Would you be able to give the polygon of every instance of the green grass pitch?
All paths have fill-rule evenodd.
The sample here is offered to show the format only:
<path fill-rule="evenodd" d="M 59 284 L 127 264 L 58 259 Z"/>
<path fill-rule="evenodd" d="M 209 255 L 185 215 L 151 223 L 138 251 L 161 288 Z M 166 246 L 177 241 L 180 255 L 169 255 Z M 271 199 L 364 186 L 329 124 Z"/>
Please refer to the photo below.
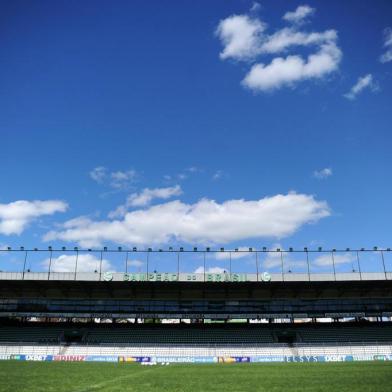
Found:
<path fill-rule="evenodd" d="M 227 392 L 272 391 L 392 391 L 392 362 L 303 363 L 243 364 L 215 364 L 211 365 L 175 364 L 168 366 L 142 366 L 135 364 L 44 362 L 30 362 L 0 361 L 0 392 L 17 392 L 21 391 L 36 392 L 63 392 L 114 391 L 149 392 L 207 392 L 223 391 Z"/>

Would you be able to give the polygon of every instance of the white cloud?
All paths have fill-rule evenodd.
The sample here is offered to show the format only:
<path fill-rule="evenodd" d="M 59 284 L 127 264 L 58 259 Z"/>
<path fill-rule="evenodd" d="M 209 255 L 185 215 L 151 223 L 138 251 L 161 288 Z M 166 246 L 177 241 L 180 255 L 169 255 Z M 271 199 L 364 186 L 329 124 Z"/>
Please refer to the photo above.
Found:
<path fill-rule="evenodd" d="M 8 249 L 8 245 L 0 244 L 0 251 L 0 256 L 6 255 L 6 253 L 5 252 L 1 252 L 2 251 L 4 251 Z"/>
<path fill-rule="evenodd" d="M 383 63 L 389 62 L 392 61 L 392 29 L 390 28 L 386 28 L 384 31 L 384 47 L 386 48 L 386 52 L 381 56 L 380 57 L 380 62 Z"/>
<path fill-rule="evenodd" d="M 256 12 L 260 11 L 262 7 L 261 8 L 261 4 L 257 2 L 253 2 L 253 3 L 250 9 L 250 12 Z"/>
<path fill-rule="evenodd" d="M 175 240 L 191 244 L 220 244 L 252 238 L 282 238 L 292 234 L 305 224 L 315 222 L 330 215 L 329 207 L 325 201 L 317 201 L 313 196 L 302 194 L 290 193 L 286 195 L 277 195 L 254 201 L 238 200 L 229 200 L 220 204 L 213 200 L 203 199 L 193 204 L 187 204 L 178 200 L 126 213 L 122 220 L 102 221 L 95 221 L 84 218 L 80 221 L 74 220 L 65 223 L 62 230 L 48 232 L 45 236 L 45 241 L 58 240 L 77 242 L 82 246 L 99 246 L 103 243 L 109 241 L 119 244 L 132 245 L 145 244 L 143 245 L 163 244 Z"/>
<path fill-rule="evenodd" d="M 218 267 L 210 267 L 206 269 L 206 273 L 219 273 L 217 274 L 224 273 L 226 270 L 224 268 Z M 204 273 L 204 268 L 203 266 L 199 266 L 199 267 L 195 269 L 194 273 Z"/>
<path fill-rule="evenodd" d="M 186 170 L 191 173 L 197 173 L 202 171 L 201 169 L 195 166 L 192 166 L 186 169 Z"/>
<path fill-rule="evenodd" d="M 378 90 L 378 86 L 376 82 L 374 80 L 372 75 L 370 74 L 365 75 L 365 76 L 358 78 L 357 83 L 351 88 L 349 92 L 344 95 L 344 97 L 350 100 L 355 100 L 360 93 L 366 89 L 368 89 L 374 92 Z"/>
<path fill-rule="evenodd" d="M 246 15 L 233 15 L 219 22 L 217 34 L 223 44 L 223 50 L 220 54 L 221 59 L 233 58 L 237 60 L 256 60 L 260 56 L 285 52 L 299 46 L 315 46 L 317 50 L 306 58 L 298 54 L 293 54 L 286 57 L 275 57 L 268 63 L 259 62 L 253 65 L 243 80 L 241 85 L 254 91 L 269 91 L 283 87 L 292 87 L 302 81 L 322 78 L 337 70 L 343 54 L 337 44 L 337 31 L 332 29 L 321 32 L 307 32 L 299 31 L 300 25 L 304 18 L 314 12 L 314 9 L 308 6 L 299 6 L 295 12 L 285 14 L 284 19 L 294 22 L 293 26 L 280 29 L 269 36 L 266 32 L 266 24 L 257 18 Z"/>
<path fill-rule="evenodd" d="M 197 175 L 205 171 L 201 168 L 196 166 L 191 166 L 181 170 L 181 171 L 175 174 L 167 174 L 163 176 L 164 182 L 168 183 L 174 181 L 184 181 L 188 179 L 193 176 Z"/>
<path fill-rule="evenodd" d="M 134 207 L 139 207 L 149 205 L 153 199 L 168 199 L 174 196 L 178 196 L 182 194 L 181 186 L 177 185 L 173 187 L 160 188 L 156 188 L 152 189 L 146 188 L 140 193 L 135 193 L 130 196 L 128 200 L 129 206 Z"/>
<path fill-rule="evenodd" d="M 17 234 L 17 235 L 21 234 L 32 221 L 42 216 L 51 215 L 57 212 L 65 212 L 69 206 L 65 202 L 58 200 L 48 200 L 44 201 L 38 200 L 34 201 L 20 200 L 6 204 L 0 204 L 0 234 L 8 235 Z"/>
<path fill-rule="evenodd" d="M 318 179 L 324 179 L 329 177 L 332 176 L 333 172 L 331 168 L 324 168 L 320 170 L 316 170 L 313 172 L 313 176 Z"/>
<path fill-rule="evenodd" d="M 289 22 L 297 24 L 303 23 L 307 17 L 315 13 L 315 9 L 307 5 L 300 5 L 302 6 L 298 6 L 296 10 L 292 12 L 286 12 L 283 17 L 283 19 Z"/>
<path fill-rule="evenodd" d="M 138 175 L 136 171 L 132 169 L 124 171 L 117 171 L 111 172 L 106 168 L 102 166 L 99 166 L 91 170 L 89 174 L 91 179 L 100 184 L 108 186 L 117 190 L 125 190 L 129 188 L 131 184 L 135 182 Z"/>
<path fill-rule="evenodd" d="M 346 264 L 356 261 L 356 259 L 354 255 L 349 253 L 345 254 L 334 254 L 334 261 L 335 265 Z M 312 263 L 314 265 L 322 267 L 331 266 L 332 266 L 332 255 L 330 254 L 326 254 L 316 258 Z"/>
<path fill-rule="evenodd" d="M 177 185 L 173 187 L 160 188 L 156 188 L 152 189 L 146 188 L 140 193 L 134 193 L 129 196 L 125 204 L 120 206 L 115 210 L 109 213 L 109 218 L 121 217 L 125 215 L 129 208 L 136 207 L 143 207 L 148 205 L 155 199 L 162 199 L 166 200 L 174 196 L 178 196 L 183 193 L 181 187 Z"/>
<path fill-rule="evenodd" d="M 202 172 L 203 170 L 195 166 L 192 166 L 185 169 L 181 172 L 176 175 L 178 176 L 176 176 L 178 180 L 183 181 L 187 179 L 192 175 L 194 175 Z M 171 179 L 174 177 L 172 176 L 164 176 L 166 177 L 170 177 L 167 179 Z"/>
<path fill-rule="evenodd" d="M 110 175 L 111 180 L 110 181 L 110 186 L 116 189 L 127 189 L 131 183 L 132 183 L 136 180 L 137 176 L 137 174 L 135 170 L 129 170 L 127 171 L 120 171 L 112 172 Z"/>
<path fill-rule="evenodd" d="M 64 254 L 57 257 L 52 258 L 51 265 L 51 272 L 74 272 L 76 264 L 76 254 Z M 101 259 L 92 254 L 79 254 L 78 257 L 77 272 L 90 272 L 99 271 L 100 260 Z M 102 272 L 109 271 L 113 269 L 109 261 L 105 259 L 102 259 Z M 42 262 L 42 266 L 47 270 L 48 269 L 50 260 L 47 259 Z"/>
<path fill-rule="evenodd" d="M 249 247 L 240 247 L 238 248 L 238 252 L 216 252 L 214 257 L 218 260 L 227 260 L 231 258 L 233 260 L 240 259 L 252 255 L 251 251 L 250 253 L 249 251 Z M 231 257 L 230 254 L 230 253 L 231 253 Z"/>
<path fill-rule="evenodd" d="M 246 15 L 234 15 L 222 20 L 221 20 L 217 28 L 216 33 L 224 47 L 223 51 L 219 54 L 221 59 L 226 59 L 230 58 L 238 60 L 245 60 L 250 59 L 257 55 L 259 50 L 260 37 L 266 26 L 263 22 L 256 18 L 251 18 Z"/>
<path fill-rule="evenodd" d="M 135 267 L 140 267 L 144 265 L 145 264 L 144 262 L 140 260 L 135 259 L 133 260 L 128 260 L 128 266 Z"/>
<path fill-rule="evenodd" d="M 269 269 L 277 267 L 281 268 L 282 264 L 282 257 L 283 259 L 283 267 L 285 272 L 292 269 L 303 267 L 307 265 L 306 259 L 302 260 L 293 260 L 291 254 L 286 252 L 282 254 L 279 252 L 275 251 L 273 252 L 268 252 L 267 257 L 263 260 L 262 264 L 264 268 Z M 280 244 L 275 244 L 271 248 L 284 250 Z"/>
<path fill-rule="evenodd" d="M 91 179 L 98 183 L 103 183 L 104 180 L 107 176 L 107 170 L 105 167 L 99 166 L 90 171 L 90 173 L 89 174 Z"/>
<path fill-rule="evenodd" d="M 219 170 L 215 171 L 215 172 L 212 177 L 212 179 L 216 181 L 217 180 L 222 179 L 223 175 L 224 177 L 224 172 L 222 170 Z"/>
<path fill-rule="evenodd" d="M 263 267 L 267 269 L 273 268 L 279 266 L 281 266 L 282 263 L 281 254 L 280 252 L 270 252 L 266 255 L 268 256 L 263 260 Z"/>
<path fill-rule="evenodd" d="M 290 55 L 285 58 L 281 57 L 277 57 L 272 60 L 270 64 L 266 65 L 260 63 L 253 65 L 251 69 L 242 82 L 244 86 L 254 91 L 269 91 L 286 86 L 292 86 L 301 81 L 311 79 L 319 79 L 330 73 L 337 70 L 342 56 L 341 51 L 333 41 L 321 45 L 320 51 L 308 56 L 306 61 L 301 56 L 295 55 Z"/>
<path fill-rule="evenodd" d="M 231 41 L 221 41 L 226 45 L 220 57 L 224 59 L 228 57 L 232 57 L 238 59 L 251 59 L 256 57 L 261 54 L 270 54 L 282 52 L 294 46 L 299 46 L 322 45 L 327 43 L 336 42 L 338 37 L 337 31 L 332 29 L 321 32 L 304 32 L 298 31 L 296 27 L 287 27 L 281 29 L 270 35 L 263 34 L 259 30 L 258 35 L 250 37 L 241 37 L 242 45 L 237 45 L 242 49 L 234 49 L 230 47 Z M 257 19 L 249 19 L 246 15 L 238 16 L 235 17 L 242 17 L 247 21 L 251 20 L 253 24 L 254 20 L 258 20 L 261 26 L 264 23 Z M 220 22 L 222 23 L 226 21 L 231 22 L 234 17 L 230 17 Z M 222 55 L 227 52 L 232 53 L 229 55 Z M 242 48 L 246 46 L 246 50 Z M 246 51 L 246 55 L 242 53 Z"/>
<path fill-rule="evenodd" d="M 294 28 L 284 28 L 266 38 L 260 48 L 260 52 L 265 53 L 277 53 L 285 51 L 291 47 L 296 46 L 303 46 L 318 45 L 330 42 L 336 42 L 337 38 L 337 34 L 336 30 L 327 30 L 323 32 L 314 32 L 306 33 L 298 31 Z"/>

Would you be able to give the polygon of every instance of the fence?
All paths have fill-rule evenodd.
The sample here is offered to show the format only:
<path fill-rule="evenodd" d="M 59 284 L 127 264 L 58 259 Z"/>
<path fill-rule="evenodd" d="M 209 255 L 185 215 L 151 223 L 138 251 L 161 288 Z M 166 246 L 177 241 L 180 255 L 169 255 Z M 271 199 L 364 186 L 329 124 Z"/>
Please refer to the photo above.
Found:
<path fill-rule="evenodd" d="M 108 356 L 116 356 L 151 357 L 155 356 L 178 357 L 204 357 L 208 356 L 219 357 L 276 357 L 285 358 L 289 357 L 330 356 L 360 356 L 366 358 L 382 355 L 392 355 L 392 342 L 352 343 L 317 343 L 311 344 L 307 343 L 287 344 L 257 344 L 247 345 L 243 344 L 199 345 L 167 345 L 163 344 L 155 345 L 136 344 L 128 345 L 113 344 L 91 345 L 84 345 L 76 344 L 68 346 L 58 345 L 2 343 L 0 347 L 0 356 L 19 355 L 59 355 L 72 357 L 93 355 Z"/>
<path fill-rule="evenodd" d="M 46 249 L 26 249 L 22 248 L 18 249 L 0 249 L 0 279 L 57 279 L 70 280 L 74 279 L 99 280 L 158 280 L 185 280 L 207 281 L 212 280 L 230 280 L 238 281 L 245 280 L 243 274 L 247 274 L 246 280 L 268 281 L 268 275 L 273 276 L 274 280 L 286 281 L 295 280 L 363 280 L 372 279 L 376 280 L 392 278 L 392 253 L 390 249 L 366 249 L 352 250 L 348 249 L 318 250 L 270 249 L 242 249 L 226 250 L 222 248 L 217 250 L 207 248 L 202 250 L 195 248 L 188 250 L 182 248 L 165 250 L 149 248 L 145 250 L 119 248 L 115 250 L 104 248 L 100 250 L 92 249 L 67 248 L 55 249 L 50 247 Z"/>

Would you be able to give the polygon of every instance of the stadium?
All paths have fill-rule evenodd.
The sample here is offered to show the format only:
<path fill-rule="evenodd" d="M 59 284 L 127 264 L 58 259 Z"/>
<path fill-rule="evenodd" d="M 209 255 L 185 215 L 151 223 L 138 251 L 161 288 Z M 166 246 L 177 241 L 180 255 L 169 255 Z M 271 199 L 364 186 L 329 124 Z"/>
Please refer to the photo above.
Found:
<path fill-rule="evenodd" d="M 1 49 L 0 96 L 0 392 L 349 392 L 390 391 L 392 383 L 392 256 L 391 245 L 392 0 L 350 1 L 220 0 L 211 1 L 5 0 L 0 2 Z"/>
<path fill-rule="evenodd" d="M 157 364 L 200 364 L 243 363 L 392 361 L 392 271 L 388 271 L 388 262 L 391 258 L 390 250 L 307 250 L 302 251 L 288 250 L 204 250 L 133 250 L 55 250 L 44 250 L 2 250 L 2 257 L 20 261 L 21 270 L 1 271 L 0 328 L 0 355 L 2 360 L 66 362 L 99 362 Z M 203 272 L 185 272 L 192 257 L 207 263 L 209 258 L 218 256 L 229 266 L 222 273 L 210 273 L 205 263 Z M 78 272 L 78 259 L 94 252 L 98 253 L 96 270 Z M 58 260 L 68 252 L 74 260 L 74 272 L 58 272 Z M 149 260 L 146 271 L 132 272 L 128 267 L 130 256 Z M 335 262 L 343 254 L 356 256 L 350 271 L 343 271 Z M 254 272 L 250 269 L 246 272 L 234 271 L 238 257 L 254 260 Z M 281 260 L 281 265 L 270 272 L 261 270 L 261 261 L 271 258 Z M 159 272 L 158 265 L 165 257 L 177 262 L 175 271 Z M 330 261 L 330 272 L 314 272 L 316 261 L 328 257 Z M 124 270 L 104 271 L 104 260 L 116 258 Z M 302 272 L 296 271 L 288 262 L 291 258 L 307 260 Z M 369 273 L 365 260 L 379 260 L 382 269 Z M 49 263 L 36 263 L 37 260 L 49 260 Z"/>

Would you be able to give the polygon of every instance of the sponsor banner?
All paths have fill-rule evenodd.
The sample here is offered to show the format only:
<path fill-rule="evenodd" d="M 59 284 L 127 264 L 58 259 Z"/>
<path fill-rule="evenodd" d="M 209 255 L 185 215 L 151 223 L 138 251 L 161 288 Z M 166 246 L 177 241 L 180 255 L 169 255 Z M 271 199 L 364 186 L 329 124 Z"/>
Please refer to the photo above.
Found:
<path fill-rule="evenodd" d="M 218 362 L 221 363 L 236 363 L 249 362 L 251 361 L 250 357 L 218 357 Z"/>
<path fill-rule="evenodd" d="M 376 361 L 388 361 L 392 360 L 392 355 L 383 355 L 377 354 L 379 355 L 374 355 L 374 358 L 372 358 Z"/>
<path fill-rule="evenodd" d="M 353 355 L 353 361 L 373 361 L 374 359 L 374 355 L 366 354 L 368 355 Z"/>
<path fill-rule="evenodd" d="M 33 361 L 51 361 L 53 360 L 53 356 L 51 355 L 20 355 L 18 359 L 18 360 Z"/>
<path fill-rule="evenodd" d="M 218 357 L 208 356 L 206 357 L 194 357 L 194 363 L 217 363 L 218 361 Z"/>
<path fill-rule="evenodd" d="M 325 362 L 326 360 L 324 356 L 286 356 L 285 358 L 285 362 Z"/>
<path fill-rule="evenodd" d="M 285 361 L 285 357 L 283 356 L 253 356 L 255 357 L 250 357 L 250 361 L 253 362 L 283 362 Z"/>
<path fill-rule="evenodd" d="M 139 357 L 129 356 L 93 355 L 45 355 L 11 354 L 0 355 L 0 360 L 40 361 L 56 361 L 79 362 L 83 361 L 98 362 L 111 362 L 140 363 L 148 363 L 152 362 L 159 363 L 234 363 L 263 362 L 336 362 L 359 361 L 392 361 L 392 354 L 343 355 L 304 356 L 254 356 L 250 357 L 240 356 L 225 357 L 207 356 L 175 356 L 177 357 L 167 356 Z"/>
<path fill-rule="evenodd" d="M 153 362 L 162 363 L 166 362 L 173 363 L 194 363 L 194 361 L 195 357 L 189 356 L 174 357 L 160 356 L 152 357 L 151 356 L 151 361 Z"/>
<path fill-rule="evenodd" d="M 325 361 L 328 362 L 340 362 L 353 361 L 353 356 L 351 355 L 326 355 L 325 357 Z"/>
<path fill-rule="evenodd" d="M 17 354 L 1 354 L 0 357 L 0 361 L 6 361 L 13 360 L 20 361 L 22 356 L 23 355 Z M 24 355 L 23 356 L 24 358 Z"/>
<path fill-rule="evenodd" d="M 325 357 L 325 361 L 328 362 L 342 362 L 353 361 L 353 356 L 351 355 L 326 355 Z"/>
<path fill-rule="evenodd" d="M 353 355 L 353 361 L 392 361 L 392 354 L 384 354 L 386 355 L 380 354 L 375 355 L 373 354 L 369 354 L 365 355 Z"/>
<path fill-rule="evenodd" d="M 56 355 L 54 356 L 53 357 L 53 361 L 61 361 L 74 362 L 78 362 L 85 361 L 86 356 L 84 355 Z"/>
<path fill-rule="evenodd" d="M 179 356 L 175 357 L 163 356 L 154 356 L 152 357 L 151 358 L 151 362 L 164 363 L 217 363 L 218 361 L 218 357 L 210 356 Z"/>
<path fill-rule="evenodd" d="M 142 363 L 149 362 L 150 362 L 151 357 L 144 357 L 126 356 L 120 356 L 116 358 L 118 358 L 118 362 L 126 362 L 130 363 L 135 362 L 139 363 L 144 362 Z"/>
<path fill-rule="evenodd" d="M 119 358 L 118 356 L 114 356 L 96 355 L 87 355 L 84 360 L 87 362 L 118 362 Z"/>
<path fill-rule="evenodd" d="M 327 355 L 323 356 L 286 356 L 285 358 L 285 362 L 338 362 L 353 361 L 353 356 L 351 355 Z"/>
<path fill-rule="evenodd" d="M 304 355 L 282 356 L 276 355 L 278 356 L 260 356 L 250 357 L 250 362 L 343 362 L 365 360 L 374 360 L 372 355 L 361 358 L 350 355 Z"/>
<path fill-rule="evenodd" d="M 99 362 L 118 362 L 118 356 L 93 355 L 83 356 L 85 355 L 24 355 L 4 355 L 0 357 L 0 359 L 16 360 L 25 361 L 56 361 L 79 362 L 84 361 Z"/>

